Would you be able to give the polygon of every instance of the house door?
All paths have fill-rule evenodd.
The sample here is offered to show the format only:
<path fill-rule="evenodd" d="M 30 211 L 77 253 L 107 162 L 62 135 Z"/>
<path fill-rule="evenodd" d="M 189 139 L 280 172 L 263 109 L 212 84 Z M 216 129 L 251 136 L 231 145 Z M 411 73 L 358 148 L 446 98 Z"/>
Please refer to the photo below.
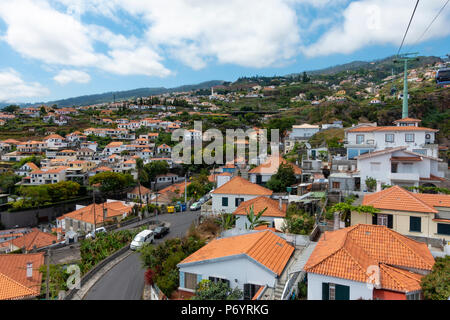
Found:
<path fill-rule="evenodd" d="M 262 184 L 262 176 L 260 175 L 256 175 L 256 183 L 258 184 Z"/>

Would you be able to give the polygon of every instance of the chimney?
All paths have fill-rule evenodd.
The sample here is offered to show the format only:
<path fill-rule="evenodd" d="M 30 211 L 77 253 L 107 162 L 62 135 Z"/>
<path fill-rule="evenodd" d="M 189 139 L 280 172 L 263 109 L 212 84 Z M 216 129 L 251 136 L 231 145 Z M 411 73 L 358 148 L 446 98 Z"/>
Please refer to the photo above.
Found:
<path fill-rule="evenodd" d="M 26 268 L 26 275 L 28 279 L 32 278 L 33 268 L 33 263 L 29 262 L 28 261 Z"/>
<path fill-rule="evenodd" d="M 103 208 L 103 220 L 105 221 L 107 217 L 107 208 Z"/>
<path fill-rule="evenodd" d="M 282 210 L 282 199 L 280 196 L 279 201 L 279 209 Z"/>

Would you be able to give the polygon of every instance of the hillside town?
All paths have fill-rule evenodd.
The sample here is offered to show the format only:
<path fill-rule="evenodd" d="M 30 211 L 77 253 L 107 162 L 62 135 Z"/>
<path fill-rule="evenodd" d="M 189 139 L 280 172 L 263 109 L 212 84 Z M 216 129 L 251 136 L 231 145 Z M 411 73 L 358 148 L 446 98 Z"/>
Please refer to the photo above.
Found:
<path fill-rule="evenodd" d="M 372 306 L 394 300 L 414 302 L 400 309 L 404 318 L 422 306 L 416 301 L 438 302 L 435 310 L 450 300 L 450 142 L 450 0 L 392 0 L 304 1 L 296 0 L 194 1 L 14 0 L 0 3 L 0 300 L 16 314 L 40 314 L 38 308 L 50 302 L 47 314 L 65 301 L 85 306 L 94 301 L 112 301 L 113 307 L 100 309 L 101 315 L 118 310 L 118 302 L 135 301 L 127 313 L 141 311 L 169 319 L 234 318 L 276 319 L 310 309 L 317 316 L 336 315 L 336 307 L 321 308 L 331 301 L 366 301 Z M 345 315 L 361 317 L 362 313 L 346 311 Z M 32 308 L 20 308 L 21 304 L 34 303 Z M 66 316 L 70 306 L 59 313 Z"/>
<path fill-rule="evenodd" d="M 97 105 L 64 107 L 42 105 L 35 107 L 8 106 L 2 110 L 1 170 L 0 255 L 0 299 L 30 299 L 44 297 L 58 299 L 89 298 L 89 288 L 73 289 L 55 282 L 52 290 L 46 289 L 47 269 L 57 273 L 70 263 L 80 265 L 84 277 L 103 270 L 96 265 L 102 260 L 110 261 L 107 255 L 130 254 L 128 247 L 137 248 L 147 268 L 140 281 L 145 299 L 190 299 L 199 295 L 202 285 L 227 285 L 238 300 L 277 300 L 300 299 L 320 300 L 389 299 L 410 300 L 431 299 L 424 290 L 425 279 L 432 274 L 435 259 L 447 259 L 450 252 L 450 193 L 448 139 L 435 123 L 430 128 L 406 107 L 395 111 L 403 116 L 389 123 L 364 121 L 364 116 L 351 123 L 337 116 L 329 122 L 292 122 L 282 113 L 307 105 L 318 108 L 323 103 L 344 103 L 351 98 L 342 86 L 367 87 L 354 93 L 358 101 L 370 108 L 404 99 L 395 89 L 387 96 L 382 93 L 400 74 L 390 76 L 375 83 L 370 78 L 350 76 L 335 85 L 303 75 L 305 82 L 323 86 L 334 94 L 320 98 L 304 92 L 289 99 L 289 107 L 258 113 L 251 109 L 229 107 L 244 99 L 264 100 L 275 91 L 298 85 L 293 77 L 290 82 L 263 87 L 256 82 L 239 87 L 239 83 L 212 87 L 208 96 L 201 90 L 145 97 Z M 233 140 L 235 148 L 244 148 L 244 155 L 219 164 L 186 164 L 172 155 L 179 141 L 171 136 L 180 129 L 184 146 L 198 145 L 204 153 L 208 148 L 209 134 L 194 128 L 195 121 L 202 120 L 203 128 L 224 130 L 223 124 L 240 118 L 246 136 Z M 155 267 L 165 261 L 149 261 L 146 257 L 165 249 L 144 244 L 151 242 L 175 245 L 170 238 L 188 242 L 168 271 Z M 436 71 L 445 67 L 445 61 L 410 70 L 407 77 L 412 95 L 417 85 L 435 86 Z M 252 157 L 248 149 L 252 139 L 261 145 L 268 129 L 279 129 L 281 141 L 271 144 L 271 152 Z M 105 248 L 109 253 L 95 257 L 86 257 L 85 247 L 99 240 L 110 247 L 120 233 L 121 245 Z M 178 234 L 170 234 L 180 221 L 185 224 Z M 167 272 L 176 272 L 176 280 L 167 278 Z M 132 244 L 142 234 L 140 246 Z M 449 93 L 445 87 L 439 91 Z"/>

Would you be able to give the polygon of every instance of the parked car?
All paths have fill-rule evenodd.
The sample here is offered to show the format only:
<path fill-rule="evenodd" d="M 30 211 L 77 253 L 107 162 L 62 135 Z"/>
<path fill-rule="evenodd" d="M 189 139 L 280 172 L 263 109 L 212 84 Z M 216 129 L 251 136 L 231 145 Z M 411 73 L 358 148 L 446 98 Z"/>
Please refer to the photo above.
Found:
<path fill-rule="evenodd" d="M 199 210 L 200 209 L 202 204 L 200 202 L 196 202 L 194 203 L 190 206 L 190 210 L 193 211 Z"/>
<path fill-rule="evenodd" d="M 137 234 L 133 240 L 130 245 L 130 249 L 133 250 L 137 250 L 141 248 L 147 243 L 153 243 L 154 241 L 154 232 L 151 230 L 145 230 Z"/>
<path fill-rule="evenodd" d="M 100 227 L 96 229 L 94 230 L 96 231 L 93 231 L 87 234 L 85 238 L 88 239 L 95 238 L 96 234 L 101 233 L 105 233 L 108 231 L 104 228 L 106 227 Z"/>
<path fill-rule="evenodd" d="M 155 239 L 156 238 L 161 238 L 165 236 L 165 235 L 169 233 L 169 227 L 163 226 L 159 226 L 153 230 Z"/>

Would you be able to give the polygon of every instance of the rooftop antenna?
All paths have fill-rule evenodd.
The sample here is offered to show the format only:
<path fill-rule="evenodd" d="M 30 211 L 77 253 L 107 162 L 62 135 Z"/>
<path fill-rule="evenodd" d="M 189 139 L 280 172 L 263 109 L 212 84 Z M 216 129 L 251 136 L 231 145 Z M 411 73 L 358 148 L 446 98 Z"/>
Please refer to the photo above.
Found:
<path fill-rule="evenodd" d="M 407 118 L 408 116 L 408 61 L 417 61 L 420 59 L 417 57 L 418 53 L 417 52 L 415 53 L 405 53 L 401 55 L 399 55 L 394 59 L 394 63 L 398 63 L 403 62 L 404 64 L 404 81 L 403 98 L 402 119 Z"/>

